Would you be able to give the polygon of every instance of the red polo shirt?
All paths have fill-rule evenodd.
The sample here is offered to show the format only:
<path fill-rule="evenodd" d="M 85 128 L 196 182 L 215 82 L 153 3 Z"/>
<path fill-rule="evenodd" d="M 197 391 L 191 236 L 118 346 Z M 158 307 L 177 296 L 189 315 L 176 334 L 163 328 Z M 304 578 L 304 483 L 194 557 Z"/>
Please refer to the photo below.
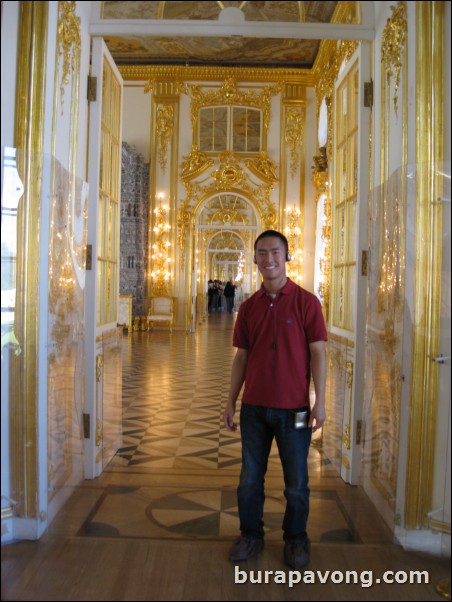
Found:
<path fill-rule="evenodd" d="M 241 304 L 234 329 L 233 342 L 234 347 L 248 350 L 248 362 L 242 403 L 288 409 L 300 408 L 309 406 L 310 363 L 309 343 L 328 340 L 320 303 L 316 296 L 297 285 L 290 278 L 274 299 L 262 288 Z"/>

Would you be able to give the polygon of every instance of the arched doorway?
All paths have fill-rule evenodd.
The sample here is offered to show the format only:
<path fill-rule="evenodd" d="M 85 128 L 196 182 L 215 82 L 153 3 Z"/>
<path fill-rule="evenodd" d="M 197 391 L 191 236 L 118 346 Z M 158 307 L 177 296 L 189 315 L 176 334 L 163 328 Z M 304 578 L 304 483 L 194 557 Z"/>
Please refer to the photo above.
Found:
<path fill-rule="evenodd" d="M 260 229 L 260 218 L 258 210 L 251 200 L 239 191 L 226 191 L 209 196 L 199 206 L 195 215 L 193 234 L 194 238 L 195 260 L 193 290 L 196 290 L 196 321 L 200 322 L 207 314 L 207 291 L 209 279 L 218 280 L 224 283 L 230 279 L 237 285 L 237 298 L 239 302 L 256 290 L 257 276 L 253 262 L 253 243 Z"/>

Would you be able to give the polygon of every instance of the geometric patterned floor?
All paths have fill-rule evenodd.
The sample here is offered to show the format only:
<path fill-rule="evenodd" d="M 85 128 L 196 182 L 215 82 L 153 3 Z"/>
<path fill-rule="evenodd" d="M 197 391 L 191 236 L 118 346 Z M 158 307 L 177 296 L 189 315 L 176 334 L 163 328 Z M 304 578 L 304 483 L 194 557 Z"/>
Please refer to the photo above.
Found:
<path fill-rule="evenodd" d="M 116 456 L 113 462 L 119 465 L 170 468 L 186 468 L 196 466 L 222 468 L 240 465 L 240 442 L 236 434 L 227 432 L 222 426 L 223 402 L 227 393 L 234 350 L 231 344 L 233 317 L 227 314 L 217 314 L 203 331 L 190 336 L 177 331 L 172 333 L 160 331 L 131 333 L 124 338 L 123 365 L 123 446 Z M 219 324 L 215 329 L 214 319 Z"/>
<path fill-rule="evenodd" d="M 188 468 L 199 467 L 220 469 L 231 468 L 239 469 L 241 462 L 241 448 L 239 432 L 229 432 L 224 428 L 222 418 L 229 387 L 231 368 L 235 350 L 232 346 L 232 330 L 235 316 L 224 313 L 209 315 L 209 322 L 198 329 L 194 336 L 175 331 L 171 334 L 165 331 L 137 332 L 125 335 L 123 346 L 123 445 L 111 462 L 110 466 L 136 466 L 160 468 Z M 279 459 L 274 448 L 269 459 L 269 470 L 279 470 Z M 322 462 L 321 457 L 317 455 L 311 461 Z M 324 459 L 324 470 L 330 464 Z M 237 422 L 240 408 L 238 403 Z"/>
<path fill-rule="evenodd" d="M 111 486 L 106 488 L 94 511 L 78 532 L 78 536 L 111 537 L 122 537 L 142 539 L 191 539 L 200 540 L 213 539 L 218 540 L 235 538 L 240 531 L 235 488 L 201 488 L 203 489 L 139 486 L 135 487 Z M 342 508 L 335 490 L 311 490 L 311 509 L 309 523 L 309 535 L 312 542 L 360 543 L 360 538 L 353 528 L 351 520 Z M 281 528 L 285 506 L 285 500 L 280 489 L 276 490 L 267 489 L 264 513 L 265 535 L 266 541 L 281 540 L 282 534 Z"/>
<path fill-rule="evenodd" d="M 194 336 L 175 331 L 134 332 L 123 337 L 123 444 L 107 467 L 108 471 L 125 470 L 142 474 L 158 471 L 190 473 L 198 477 L 196 483 L 203 486 L 188 487 L 131 485 L 107 486 L 77 534 L 81 536 L 185 539 L 234 538 L 239 531 L 236 490 L 241 463 L 240 429 L 231 433 L 224 428 L 222 417 L 230 381 L 230 372 L 235 350 L 232 346 L 232 331 L 235 317 L 224 313 L 210 315 Z M 311 489 L 310 536 L 313 541 L 359 542 L 351 521 L 341 506 L 334 490 L 315 490 Z M 266 486 L 265 519 L 266 539 L 281 538 L 281 526 L 285 505 L 282 487 L 274 490 Z M 334 474 L 334 469 L 321 450 L 311 445 L 308 469 L 324 476 Z M 275 444 L 270 454 L 267 476 L 276 475 L 280 479 L 282 472 Z M 228 484 L 219 486 L 210 478 L 229 475 Z M 235 420 L 239 427 L 239 410 Z"/>

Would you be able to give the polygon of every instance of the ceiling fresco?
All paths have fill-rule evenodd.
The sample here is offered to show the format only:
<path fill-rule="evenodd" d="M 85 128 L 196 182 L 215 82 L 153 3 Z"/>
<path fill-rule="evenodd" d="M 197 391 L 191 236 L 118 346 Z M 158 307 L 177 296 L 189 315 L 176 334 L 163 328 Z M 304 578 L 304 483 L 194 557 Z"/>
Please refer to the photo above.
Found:
<path fill-rule="evenodd" d="M 104 35 L 105 41 L 117 65 L 136 64 L 209 65 L 255 67 L 312 68 L 319 49 L 320 40 L 271 37 L 224 36 L 150 35 L 138 34 Z M 336 10 L 342 2 L 324 1 L 311 2 L 269 1 L 231 2 L 191 1 L 171 2 L 129 1 L 103 2 L 101 8 L 101 19 L 105 22 L 124 24 L 124 32 L 127 28 L 127 22 L 149 21 L 212 21 L 219 20 L 222 11 L 231 7 L 242 12 L 245 22 L 272 24 L 303 23 L 313 24 L 330 23 L 335 17 Z M 355 23 L 358 10 L 352 10 L 346 21 Z M 352 7 L 359 3 L 349 2 Z"/>

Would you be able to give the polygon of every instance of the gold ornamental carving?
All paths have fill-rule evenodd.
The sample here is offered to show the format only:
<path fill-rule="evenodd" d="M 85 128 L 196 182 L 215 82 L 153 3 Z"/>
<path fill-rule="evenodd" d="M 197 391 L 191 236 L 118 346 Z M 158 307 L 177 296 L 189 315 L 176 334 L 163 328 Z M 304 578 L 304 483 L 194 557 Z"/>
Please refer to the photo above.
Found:
<path fill-rule="evenodd" d="M 96 425 L 95 442 L 97 448 L 101 445 L 103 437 L 102 426 L 100 421 L 97 417 L 96 421 Z"/>
<path fill-rule="evenodd" d="M 270 229 L 274 230 L 277 229 L 278 217 L 277 218 L 276 208 L 274 211 L 270 211 L 264 214 L 262 218 L 263 225 L 265 226 L 265 229 Z"/>
<path fill-rule="evenodd" d="M 325 319 L 328 321 L 329 317 L 330 298 L 331 278 L 331 201 L 328 194 L 325 199 L 324 208 L 324 215 L 325 217 L 321 233 L 321 237 L 324 244 L 324 253 L 322 258 L 320 258 L 319 265 L 320 271 L 323 277 L 323 281 L 320 283 L 318 291 L 323 303 Z"/>
<path fill-rule="evenodd" d="M 162 105 L 157 108 L 157 133 L 159 144 L 158 157 L 163 172 L 165 172 L 167 163 L 167 159 L 168 143 L 172 136 L 173 132 L 173 127 L 174 109 L 172 105 Z"/>
<path fill-rule="evenodd" d="M 231 76 L 226 78 L 222 85 L 216 90 L 203 92 L 201 86 L 184 84 L 180 84 L 180 90 L 191 98 L 191 113 L 192 123 L 195 125 L 199 109 L 205 106 L 226 105 L 238 105 L 252 107 L 261 109 L 263 113 L 263 118 L 264 128 L 267 129 L 270 121 L 270 103 L 271 97 L 280 93 L 283 86 L 283 81 L 271 86 L 266 86 L 259 92 L 251 90 L 246 91 L 242 91 L 238 88 L 236 78 Z"/>
<path fill-rule="evenodd" d="M 220 167 L 211 174 L 215 181 L 217 186 L 222 190 L 228 190 L 232 187 L 241 186 L 246 179 L 246 175 L 244 171 L 240 166 L 237 158 L 232 152 L 224 152 L 220 158 L 221 162 Z"/>
<path fill-rule="evenodd" d="M 349 451 L 351 447 L 351 431 L 350 422 L 352 407 L 352 392 L 354 373 L 354 365 L 352 361 L 349 360 L 345 362 L 346 372 L 346 382 L 348 390 L 348 422 L 344 428 L 343 441 L 344 447 Z"/>
<path fill-rule="evenodd" d="M 205 153 L 201 152 L 197 145 L 193 145 L 190 154 L 183 156 L 183 160 L 180 166 L 180 176 L 182 180 L 190 180 L 200 175 L 214 164 L 214 160 L 207 157 Z"/>
<path fill-rule="evenodd" d="M 69 82 L 70 75 L 72 74 L 78 77 L 78 73 L 80 61 L 81 45 L 80 22 L 80 18 L 75 15 L 76 1 L 59 1 L 58 6 L 59 11 L 58 18 L 58 50 L 59 56 L 63 56 L 63 60 L 60 86 L 61 102 L 61 108 L 63 113 L 63 106 L 64 88 Z"/>
<path fill-rule="evenodd" d="M 191 212 L 181 207 L 178 212 L 177 221 L 177 225 L 179 234 L 178 239 L 180 255 L 179 256 L 180 271 L 184 272 L 185 266 L 185 259 L 186 237 L 187 232 L 190 226 L 191 221 L 193 217 Z"/>
<path fill-rule="evenodd" d="M 276 172 L 277 168 L 274 162 L 270 159 L 265 151 L 261 151 L 256 159 L 249 159 L 244 162 L 247 168 L 256 176 L 269 185 L 273 185 L 279 179 Z"/>
<path fill-rule="evenodd" d="M 304 128 L 303 109 L 296 107 L 292 107 L 287 110 L 286 118 L 285 139 L 288 146 L 290 157 L 290 169 L 291 177 L 294 178 L 299 161 L 301 144 L 304 137 Z"/>
<path fill-rule="evenodd" d="M 358 41 L 342 41 L 338 43 L 333 40 L 322 40 L 321 47 L 314 66 L 317 82 L 316 86 L 317 106 L 319 111 L 322 99 L 325 98 L 327 108 L 328 124 L 327 156 L 332 156 L 334 133 L 333 127 L 334 121 L 334 95 L 335 83 L 337 79 L 341 65 L 344 61 L 348 62 L 358 46 Z"/>
<path fill-rule="evenodd" d="M 322 302 L 324 317 L 327 322 L 329 316 L 330 294 L 331 268 L 331 200 L 329 195 L 328 180 L 328 171 L 325 162 L 323 152 L 319 152 L 320 158 L 315 164 L 315 168 L 312 175 L 312 181 L 315 187 L 316 193 L 316 204 L 320 197 L 324 194 L 323 215 L 321 235 L 321 239 L 324 245 L 323 255 L 319 261 L 319 267 L 322 278 L 318 288 L 318 292 Z"/>
<path fill-rule="evenodd" d="M 96 357 L 96 382 L 100 382 L 102 374 L 103 359 L 103 355 L 99 353 Z"/>
<path fill-rule="evenodd" d="M 286 224 L 285 231 L 288 242 L 289 250 L 291 256 L 291 260 L 287 267 L 287 275 L 298 284 L 302 285 L 303 263 L 303 252 L 301 246 L 302 222 L 302 214 L 300 210 L 295 207 L 286 210 Z"/>
<path fill-rule="evenodd" d="M 103 355 L 99 353 L 96 357 L 96 382 L 98 383 L 96 389 L 96 418 L 95 439 L 95 443 L 98 448 L 101 444 L 103 435 L 102 432 L 102 425 L 100 419 L 98 418 L 100 410 L 99 409 L 99 389 L 102 376 L 103 360 Z"/>
<path fill-rule="evenodd" d="M 344 447 L 348 450 L 350 450 L 351 445 L 350 444 L 350 425 L 348 424 L 346 425 L 345 425 L 343 437 L 343 443 Z"/>
<path fill-rule="evenodd" d="M 407 30 L 407 24 L 406 1 L 399 1 L 397 7 L 391 6 L 392 15 L 387 21 L 382 37 L 381 60 L 385 73 L 388 86 L 390 86 L 391 80 L 394 77 L 394 95 L 393 99 L 394 107 L 394 111 L 397 116 L 398 109 L 398 90 L 400 82 L 400 73 L 402 66 L 402 60 L 403 52 Z"/>
<path fill-rule="evenodd" d="M 352 361 L 347 361 L 346 364 L 346 378 L 347 386 L 351 391 L 352 385 L 353 387 L 354 370 L 354 366 Z"/>
<path fill-rule="evenodd" d="M 328 170 L 328 165 L 327 150 L 326 145 L 318 148 L 318 154 L 313 157 L 314 164 L 313 169 L 313 179 L 315 174 L 323 174 L 323 173 L 327 174 Z"/>

